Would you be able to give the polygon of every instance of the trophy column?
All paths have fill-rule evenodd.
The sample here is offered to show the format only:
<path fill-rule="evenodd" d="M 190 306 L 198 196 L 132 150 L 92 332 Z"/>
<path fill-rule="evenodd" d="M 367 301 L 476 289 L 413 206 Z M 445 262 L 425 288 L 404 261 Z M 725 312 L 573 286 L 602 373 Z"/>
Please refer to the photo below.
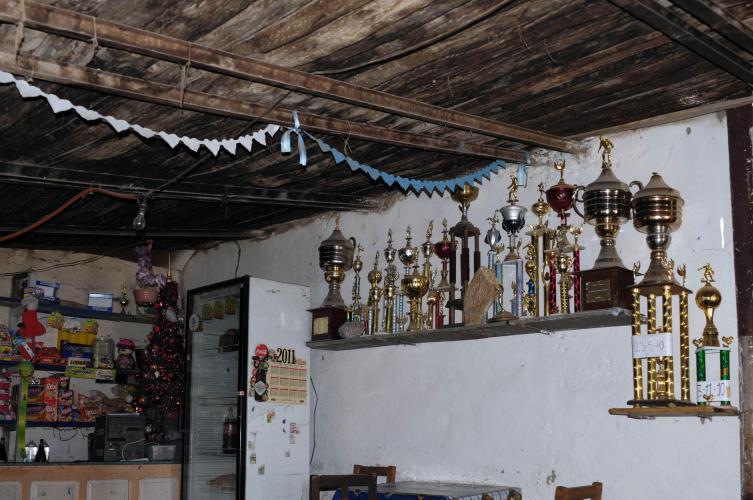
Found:
<path fill-rule="evenodd" d="M 567 235 L 572 229 L 567 220 L 570 215 L 569 211 L 573 206 L 576 186 L 564 182 L 564 174 L 566 166 L 564 159 L 555 164 L 555 169 L 560 172 L 560 179 L 558 183 L 546 190 L 547 201 L 550 206 L 560 218 L 560 224 L 555 233 L 555 243 L 552 249 L 545 252 L 548 258 L 549 268 L 549 301 L 549 314 L 564 313 L 570 313 L 570 289 L 573 284 L 573 274 L 572 270 L 573 258 L 570 254 L 575 247 L 568 242 Z M 559 312 L 557 306 L 557 283 L 559 273 L 559 289 L 560 301 Z"/>
<path fill-rule="evenodd" d="M 538 200 L 531 207 L 532 211 L 538 218 L 538 224 L 530 226 L 531 230 L 525 234 L 531 236 L 525 266 L 529 278 L 528 287 L 529 302 L 532 306 L 528 308 L 530 315 L 540 316 L 547 315 L 548 308 L 546 303 L 547 299 L 546 293 L 542 294 L 540 291 L 542 287 L 538 284 L 540 270 L 546 267 L 546 260 L 543 251 L 548 250 L 549 235 L 548 223 L 543 220 L 550 211 L 550 207 L 544 198 L 544 183 L 539 183 L 538 188 L 540 194 Z M 542 296 L 544 301 L 542 305 Z"/>
<path fill-rule="evenodd" d="M 519 187 L 516 174 L 512 174 L 511 183 L 508 187 L 508 204 L 499 209 L 502 219 L 501 228 L 507 233 L 509 238 L 508 253 L 502 261 L 502 273 L 504 277 L 504 268 L 512 269 L 513 280 L 510 287 L 513 296 L 511 306 L 512 316 L 520 317 L 524 316 L 523 303 L 524 277 L 523 272 L 524 267 L 523 260 L 518 253 L 522 244 L 517 235 L 525 225 L 525 208 L 517 204 Z M 504 306 L 501 313 L 496 316 L 504 315 Z"/>
<path fill-rule="evenodd" d="M 460 298 L 454 297 L 455 292 L 453 287 L 448 305 L 450 309 L 450 322 L 454 323 L 454 311 L 458 309 L 462 310 L 463 300 L 466 288 L 471 278 L 471 261 L 469 241 L 472 236 L 474 241 L 473 268 L 474 273 L 480 266 L 480 230 L 469 221 L 467 214 L 470 203 L 478 197 L 478 188 L 466 185 L 452 193 L 452 200 L 460 203 L 461 220 L 448 231 L 453 239 L 453 249 L 460 241 Z M 453 272 L 454 262 L 454 254 L 451 263 L 451 279 L 457 275 Z"/>

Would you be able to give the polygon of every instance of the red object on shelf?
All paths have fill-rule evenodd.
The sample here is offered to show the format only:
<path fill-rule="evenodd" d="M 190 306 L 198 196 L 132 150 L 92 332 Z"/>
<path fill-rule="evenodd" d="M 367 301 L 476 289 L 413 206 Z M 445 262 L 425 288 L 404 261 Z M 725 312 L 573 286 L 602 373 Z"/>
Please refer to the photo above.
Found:
<path fill-rule="evenodd" d="M 150 306 L 157 302 L 158 296 L 158 288 L 138 288 L 133 290 L 134 297 L 135 301 L 139 306 L 146 307 Z"/>

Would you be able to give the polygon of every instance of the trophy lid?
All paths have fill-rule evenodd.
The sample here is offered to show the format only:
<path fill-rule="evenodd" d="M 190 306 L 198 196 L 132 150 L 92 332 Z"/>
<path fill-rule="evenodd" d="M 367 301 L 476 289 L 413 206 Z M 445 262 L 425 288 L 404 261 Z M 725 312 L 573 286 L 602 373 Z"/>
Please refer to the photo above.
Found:
<path fill-rule="evenodd" d="M 640 190 L 633 195 L 633 199 L 637 201 L 645 198 L 658 196 L 670 198 L 675 198 L 682 202 L 683 200 L 679 192 L 679 191 L 668 186 L 660 174 L 653 172 L 651 178 L 647 184 L 643 186 L 638 183 Z"/>
<path fill-rule="evenodd" d="M 319 263 L 321 268 L 331 265 L 342 265 L 346 271 L 351 268 L 355 246 L 354 241 L 344 236 L 341 231 L 340 226 L 340 215 L 336 216 L 336 227 L 328 238 L 321 242 L 319 246 Z"/>

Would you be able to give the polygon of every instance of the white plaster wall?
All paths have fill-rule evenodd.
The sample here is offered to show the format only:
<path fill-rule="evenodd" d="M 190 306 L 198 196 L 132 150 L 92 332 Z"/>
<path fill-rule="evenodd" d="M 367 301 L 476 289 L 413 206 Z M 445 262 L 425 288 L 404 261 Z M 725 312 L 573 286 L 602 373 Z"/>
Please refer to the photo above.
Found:
<path fill-rule="evenodd" d="M 114 311 L 120 312 L 118 301 L 123 285 L 127 289 L 131 303 L 127 310 L 132 314 L 137 312 L 131 291 L 136 285 L 135 275 L 137 263 L 109 257 L 103 257 L 89 263 L 37 272 L 39 280 L 57 282 L 61 284 L 58 295 L 61 300 L 74 302 L 83 306 L 87 303 L 89 292 L 114 293 Z M 50 461 L 64 461 L 87 460 L 87 435 L 92 432 L 93 428 L 61 429 L 34 427 L 27 428 L 26 439 L 38 442 L 42 438 L 51 446 Z M 37 269 L 97 257 L 91 254 L 17 249 L 0 249 L 0 273 L 22 273 L 32 268 Z M 116 343 L 121 338 L 132 338 L 138 347 L 143 347 L 151 327 L 145 324 L 99 320 L 99 336 L 111 336 Z M 90 390 L 100 390 L 110 397 L 112 384 L 97 384 L 93 380 L 73 379 L 72 386 L 75 394 L 86 393 Z M 18 320 L 7 307 L 0 306 L 0 323 L 14 325 Z M 11 296 L 11 276 L 0 276 L 0 296 Z M 37 339 L 47 345 L 56 345 L 56 330 L 48 328 L 48 332 Z M 11 445 L 15 443 L 15 432 L 9 433 Z M 40 314 L 40 321 L 46 325 L 46 314 Z M 46 376 L 46 372 L 37 372 L 35 376 Z M 156 268 L 156 272 L 167 272 L 163 269 Z"/>
<path fill-rule="evenodd" d="M 627 327 L 588 331 L 575 331 L 547 336 L 539 334 L 495 339 L 338 352 L 312 351 L 312 375 L 320 398 L 316 417 L 316 446 L 311 472 L 346 473 L 354 463 L 396 464 L 400 479 L 447 480 L 508 484 L 522 487 L 525 499 L 553 499 L 555 485 L 572 485 L 603 481 L 606 499 L 732 499 L 740 497 L 739 422 L 735 417 L 703 422 L 696 418 L 675 418 L 640 421 L 608 415 L 608 408 L 622 406 L 632 397 L 630 331 Z M 694 270 L 707 261 L 712 261 L 724 300 L 716 319 L 722 334 L 735 334 L 736 324 L 726 125 L 722 115 L 710 115 L 682 123 L 614 135 L 616 174 L 626 182 L 636 179 L 647 183 L 652 171 L 661 172 L 667 183 L 681 192 L 686 201 L 683 226 L 674 236 L 669 255 L 689 267 L 689 287 L 698 289 L 700 273 Z M 243 242 L 239 274 L 310 285 L 314 306 L 324 298 L 327 289 L 317 264 L 317 246 L 335 225 L 330 214 L 261 242 Z M 385 247 L 388 226 L 400 236 L 409 223 L 419 243 L 430 217 L 438 228 L 443 216 L 453 223 L 460 217 L 455 204 L 446 197 L 409 196 L 382 214 L 344 213 L 343 233 L 357 237 L 366 247 L 365 269 L 370 269 L 374 252 Z M 185 287 L 190 288 L 233 277 L 238 250 L 234 244 L 227 244 L 195 254 L 184 270 Z M 509 177 L 504 174 L 483 185 L 479 198 L 470 208 L 470 219 L 486 231 L 485 218 L 505 203 Z M 567 181 L 584 185 L 598 176 L 600 162 L 593 139 L 588 156 L 568 159 Z M 649 253 L 642 236 L 628 225 L 617 242 L 626 265 L 641 259 L 645 270 Z M 548 168 L 532 168 L 521 202 L 529 207 L 537 196 L 535 187 L 542 179 L 548 187 L 559 179 L 556 171 Z M 584 232 L 583 268 L 589 268 L 598 252 L 598 241 L 590 226 Z M 691 305 L 691 338 L 699 338 L 703 323 L 701 311 Z M 733 362 L 732 378 L 738 380 L 737 365 Z M 350 277 L 342 289 L 349 297 Z"/>

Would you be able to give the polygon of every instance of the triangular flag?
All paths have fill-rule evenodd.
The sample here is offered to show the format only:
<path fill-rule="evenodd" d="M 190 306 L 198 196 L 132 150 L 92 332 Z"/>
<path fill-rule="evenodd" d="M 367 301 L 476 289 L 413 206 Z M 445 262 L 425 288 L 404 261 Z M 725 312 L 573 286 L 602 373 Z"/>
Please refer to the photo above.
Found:
<path fill-rule="evenodd" d="M 249 135 L 243 135 L 237 139 L 240 144 L 249 152 L 251 152 L 253 143 L 253 138 Z"/>
<path fill-rule="evenodd" d="M 120 120 L 115 118 L 111 116 L 106 116 L 102 119 L 110 124 L 117 132 L 121 132 L 129 128 L 130 124 L 124 120 Z"/>
<path fill-rule="evenodd" d="M 195 138 L 183 136 L 180 140 L 187 147 L 193 152 L 197 152 L 201 145 L 201 141 Z"/>
<path fill-rule="evenodd" d="M 174 149 L 180 142 L 180 138 L 176 135 L 162 131 L 157 134 L 170 145 L 170 147 Z"/>
<path fill-rule="evenodd" d="M 398 176 L 395 180 L 400 186 L 404 191 L 408 189 L 409 184 L 409 180 L 405 178 Z"/>

